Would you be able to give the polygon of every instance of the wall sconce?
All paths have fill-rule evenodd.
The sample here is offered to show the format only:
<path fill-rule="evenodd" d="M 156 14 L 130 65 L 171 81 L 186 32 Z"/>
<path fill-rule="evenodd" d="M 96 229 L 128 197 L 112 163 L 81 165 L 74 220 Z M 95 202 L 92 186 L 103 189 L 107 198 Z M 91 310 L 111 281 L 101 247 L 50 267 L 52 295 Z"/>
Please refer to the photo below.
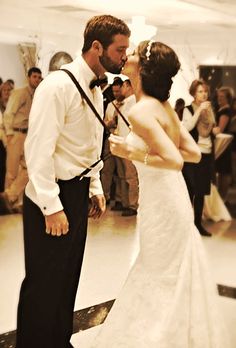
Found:
<path fill-rule="evenodd" d="M 157 27 L 151 25 L 147 25 L 145 22 L 145 17 L 143 16 L 133 16 L 132 18 L 132 22 L 129 24 L 128 25 L 131 31 L 131 35 L 130 39 L 136 46 L 138 45 L 140 41 L 146 40 L 150 40 L 155 34 L 156 36 L 157 28 Z"/>

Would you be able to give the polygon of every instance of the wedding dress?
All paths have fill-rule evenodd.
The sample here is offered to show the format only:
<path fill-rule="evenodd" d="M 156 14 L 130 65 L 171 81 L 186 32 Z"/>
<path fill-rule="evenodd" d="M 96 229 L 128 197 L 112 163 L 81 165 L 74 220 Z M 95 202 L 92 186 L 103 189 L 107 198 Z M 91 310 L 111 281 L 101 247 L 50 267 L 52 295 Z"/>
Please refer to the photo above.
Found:
<path fill-rule="evenodd" d="M 158 169 L 136 162 L 140 185 L 140 203 L 138 215 L 138 226 L 140 233 L 140 252 L 121 292 L 114 304 L 98 335 L 92 345 L 93 348 L 224 348 L 229 347 L 221 325 L 222 317 L 218 315 L 216 303 L 216 286 L 212 281 L 200 235 L 194 224 L 193 213 L 186 186 L 181 172 L 173 170 Z M 126 141 L 140 148 L 146 146 L 140 137 L 131 132 Z"/>
<path fill-rule="evenodd" d="M 232 218 L 218 191 L 216 186 L 213 184 L 211 184 L 211 190 L 210 195 L 206 195 L 204 198 L 203 218 L 206 219 L 210 219 L 215 222 L 224 221 L 232 221 Z"/>

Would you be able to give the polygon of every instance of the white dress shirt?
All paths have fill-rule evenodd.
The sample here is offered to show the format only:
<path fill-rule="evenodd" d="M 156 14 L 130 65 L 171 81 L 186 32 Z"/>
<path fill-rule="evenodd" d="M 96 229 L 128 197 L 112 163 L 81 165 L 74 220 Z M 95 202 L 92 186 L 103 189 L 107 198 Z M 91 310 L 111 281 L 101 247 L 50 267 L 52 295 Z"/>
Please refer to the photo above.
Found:
<path fill-rule="evenodd" d="M 117 127 L 115 131 L 115 134 L 120 135 L 118 136 L 126 137 L 130 131 L 129 127 L 127 125 L 122 118 L 117 112 L 113 104 L 114 102 L 116 105 L 116 101 L 113 101 L 113 103 L 111 102 L 108 104 L 105 115 L 105 121 L 109 121 L 113 120 L 114 116 L 114 114 L 118 114 L 118 118 Z M 128 117 L 130 108 L 134 105 L 136 104 L 136 99 L 134 94 L 126 98 L 121 102 L 121 107 L 120 105 L 119 110 L 126 119 L 128 122 Z"/>
<path fill-rule="evenodd" d="M 29 129 L 25 144 L 25 153 L 26 161 L 29 177 L 29 181 L 26 187 L 26 195 L 39 206 L 44 215 L 49 215 L 63 209 L 59 196 L 59 187 L 56 179 L 69 180 L 81 174 L 86 168 L 90 166 L 100 158 L 102 144 L 103 128 L 86 102 L 82 99 L 80 94 L 76 87 L 68 75 L 62 71 L 56 71 L 49 74 L 40 84 L 37 88 L 34 97 L 29 119 Z M 103 97 L 99 86 L 90 91 L 89 85 L 92 79 L 96 78 L 94 73 L 87 64 L 84 59 L 80 56 L 70 63 L 62 67 L 71 71 L 95 106 L 100 115 L 103 115 Z M 91 177 L 90 188 L 90 197 L 94 195 L 103 193 L 99 172 L 102 167 L 102 161 L 92 170 L 86 176 Z"/>
<path fill-rule="evenodd" d="M 136 104 L 136 99 L 134 94 L 128 97 L 123 100 L 124 104 L 120 107 L 120 110 L 123 115 L 126 119 L 128 121 L 129 110 L 130 110 L 132 106 Z M 117 134 L 120 136 L 125 137 L 129 134 L 130 130 L 129 128 L 120 115 L 118 115 Z"/>
<path fill-rule="evenodd" d="M 113 104 L 114 102 L 115 104 L 115 100 L 112 102 L 108 103 L 107 108 L 105 112 L 105 116 L 104 121 L 107 122 L 112 121 L 114 118 L 114 114 L 116 109 L 115 108 Z"/>

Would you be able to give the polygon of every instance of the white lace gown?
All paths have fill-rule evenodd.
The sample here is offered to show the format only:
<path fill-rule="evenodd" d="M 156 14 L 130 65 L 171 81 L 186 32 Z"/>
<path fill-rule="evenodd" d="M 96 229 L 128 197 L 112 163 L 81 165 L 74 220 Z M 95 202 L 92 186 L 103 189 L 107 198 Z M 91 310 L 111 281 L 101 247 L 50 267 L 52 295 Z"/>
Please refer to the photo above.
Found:
<path fill-rule="evenodd" d="M 136 162 L 140 185 L 140 204 L 138 214 L 138 226 L 140 233 L 140 252 L 121 292 L 114 304 L 98 335 L 93 343 L 91 348 L 229 348 L 222 326 L 222 317 L 218 315 L 216 300 L 217 291 L 216 286 L 212 281 L 200 235 L 193 222 L 193 213 L 186 186 L 181 172 L 170 170 L 156 169 Z M 145 146 L 141 139 L 131 132 L 128 137 L 128 141 L 140 147 Z"/>

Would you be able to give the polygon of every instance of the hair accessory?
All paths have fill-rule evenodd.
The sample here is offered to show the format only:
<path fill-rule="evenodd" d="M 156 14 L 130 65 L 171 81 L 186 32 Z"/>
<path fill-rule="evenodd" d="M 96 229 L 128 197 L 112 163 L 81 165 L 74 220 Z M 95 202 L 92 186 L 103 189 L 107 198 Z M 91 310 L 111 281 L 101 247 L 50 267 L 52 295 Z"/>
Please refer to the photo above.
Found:
<path fill-rule="evenodd" d="M 146 143 L 146 151 L 144 155 L 144 158 L 143 163 L 146 165 L 148 165 L 149 152 L 150 150 L 149 151 L 149 147 Z"/>
<path fill-rule="evenodd" d="M 143 160 L 144 165 L 148 165 L 148 162 L 149 154 L 150 153 L 146 152 L 144 158 L 144 162 Z"/>
<path fill-rule="evenodd" d="M 151 49 L 152 43 L 156 42 L 154 40 L 150 40 L 148 43 L 147 47 L 146 56 L 147 60 L 151 59 L 150 58 L 151 53 Z"/>

